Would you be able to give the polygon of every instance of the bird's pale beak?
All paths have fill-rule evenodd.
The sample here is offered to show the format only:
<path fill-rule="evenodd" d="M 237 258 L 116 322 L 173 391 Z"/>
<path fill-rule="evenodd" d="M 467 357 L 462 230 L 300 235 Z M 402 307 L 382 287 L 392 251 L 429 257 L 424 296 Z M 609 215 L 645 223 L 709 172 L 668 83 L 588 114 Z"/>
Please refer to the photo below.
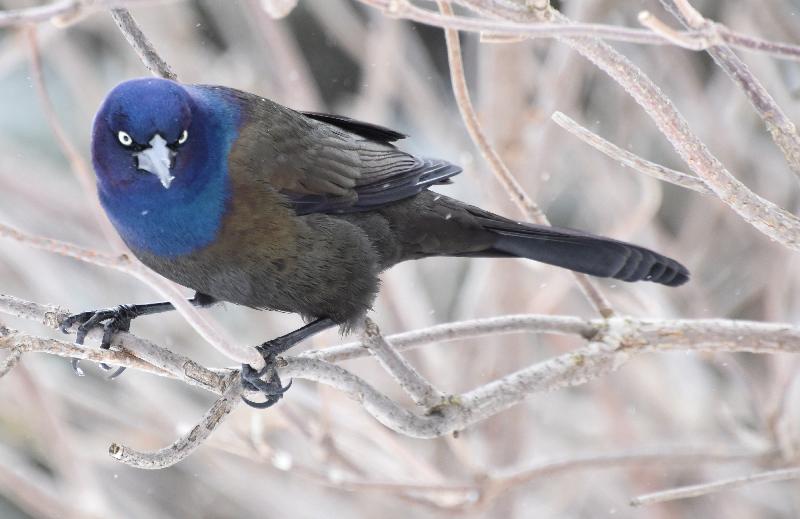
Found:
<path fill-rule="evenodd" d="M 132 154 L 138 159 L 138 168 L 156 175 L 165 189 L 169 188 L 174 178 L 170 173 L 171 162 L 176 153 L 167 146 L 167 141 L 157 133 L 149 142 L 150 147 L 146 149 Z"/>

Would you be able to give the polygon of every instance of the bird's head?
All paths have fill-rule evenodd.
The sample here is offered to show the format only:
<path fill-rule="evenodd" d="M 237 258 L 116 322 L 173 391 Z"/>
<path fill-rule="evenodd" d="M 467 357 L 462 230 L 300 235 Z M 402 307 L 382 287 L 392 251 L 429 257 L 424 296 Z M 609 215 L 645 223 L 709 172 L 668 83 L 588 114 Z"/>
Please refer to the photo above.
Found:
<path fill-rule="evenodd" d="M 196 105 L 184 87 L 173 81 L 155 78 L 140 78 L 121 83 L 110 92 L 96 115 L 92 137 L 92 154 L 96 172 L 101 183 L 128 186 L 139 184 L 152 187 L 159 184 L 164 190 L 169 189 L 176 177 L 177 164 L 180 158 L 192 145 L 192 117 Z"/>

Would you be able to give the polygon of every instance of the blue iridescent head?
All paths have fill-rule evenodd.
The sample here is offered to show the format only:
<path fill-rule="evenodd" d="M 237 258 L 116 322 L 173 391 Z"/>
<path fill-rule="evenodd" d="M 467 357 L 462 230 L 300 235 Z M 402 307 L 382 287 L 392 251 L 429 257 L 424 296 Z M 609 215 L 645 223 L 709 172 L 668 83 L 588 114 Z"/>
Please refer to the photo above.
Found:
<path fill-rule="evenodd" d="M 197 250 L 211 243 L 219 230 L 229 197 L 228 158 L 241 121 L 239 108 L 210 86 L 184 85 L 164 79 L 142 78 L 123 82 L 110 92 L 95 117 L 92 138 L 92 155 L 100 200 L 109 217 L 125 242 L 135 251 L 140 250 L 164 256 L 176 256 Z"/>
<path fill-rule="evenodd" d="M 142 78 L 123 82 L 110 92 L 95 118 L 93 133 L 92 157 L 101 187 L 123 187 L 138 183 L 152 184 L 160 183 L 163 189 L 169 189 L 175 179 L 174 172 L 181 169 L 177 163 L 184 147 L 192 148 L 192 117 L 196 104 L 183 86 L 172 81 L 154 78 Z"/>

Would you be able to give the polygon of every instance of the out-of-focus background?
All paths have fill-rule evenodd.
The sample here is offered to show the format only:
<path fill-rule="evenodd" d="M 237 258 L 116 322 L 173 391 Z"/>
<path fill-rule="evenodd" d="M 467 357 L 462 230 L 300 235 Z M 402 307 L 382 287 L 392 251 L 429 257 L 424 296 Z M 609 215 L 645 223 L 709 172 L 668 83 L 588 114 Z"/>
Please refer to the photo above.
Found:
<path fill-rule="evenodd" d="M 683 517 L 778 518 L 800 516 L 798 483 L 772 483 L 670 504 L 630 509 L 629 498 L 653 490 L 760 471 L 759 458 L 705 464 L 681 458 L 613 467 L 575 467 L 532 475 L 495 493 L 486 478 L 540 461 L 597 453 L 707 445 L 751 452 L 773 447 L 776 416 L 795 433 L 799 408 L 796 356 L 669 354 L 642 355 L 618 372 L 577 388 L 532 396 L 528 401 L 449 438 L 412 440 L 384 428 L 347 397 L 331 389 L 298 380 L 281 404 L 263 413 L 242 406 L 192 457 L 168 470 L 142 471 L 120 465 L 107 455 L 108 444 L 117 441 L 143 449 L 158 449 L 192 426 L 214 400 L 210 394 L 132 370 L 110 382 L 89 362 L 81 379 L 62 358 L 30 354 L 0 384 L 0 517 L 386 517 Z M 647 178 L 603 156 L 558 127 L 549 116 L 559 109 L 614 143 L 677 170 L 687 170 L 649 118 L 617 84 L 566 46 L 549 39 L 500 44 L 480 43 L 475 34 L 462 36 L 466 69 L 476 109 L 493 143 L 521 184 L 555 223 L 632 241 L 676 257 L 692 270 L 692 282 L 676 290 L 646 283 L 598 282 L 619 313 L 652 317 L 711 317 L 796 322 L 800 310 L 796 255 L 766 238 L 716 200 Z M 464 166 L 464 174 L 440 191 L 511 217 L 521 217 L 468 138 L 452 96 L 442 30 L 395 20 L 352 0 L 302 0 L 286 19 L 272 20 L 257 1 L 239 0 L 159 1 L 131 8 L 143 29 L 183 82 L 220 84 L 258 93 L 294 108 L 337 113 L 392 127 L 412 136 L 400 146 L 415 153 L 446 158 Z M 94 208 L 53 135 L 32 78 L 28 40 L 21 28 L 0 28 L 0 222 L 102 251 L 110 250 Z M 445 322 L 515 313 L 595 316 L 567 271 L 513 260 L 433 259 L 401 265 L 386 273 L 373 317 L 386 334 Z M 613 44 L 656 81 L 722 162 L 755 192 L 796 214 L 799 184 L 743 94 L 707 55 L 667 46 Z M 36 28 L 46 84 L 66 135 L 87 161 L 92 116 L 107 91 L 120 81 L 148 74 L 107 13 L 101 10 L 65 28 L 44 22 Z M 78 311 L 161 298 L 132 277 L 2 240 L 0 259 L 0 292 Z M 443 392 L 458 393 L 581 344 L 566 337 L 515 334 L 429 345 L 406 357 Z M 800 42 L 800 3 L 795 1 L 741 2 L 698 0 L 693 3 L 705 15 L 741 32 L 778 41 Z M 230 366 L 175 314 L 136 320 L 133 332 L 209 366 Z M 761 54 L 739 53 L 793 121 L 800 121 L 800 66 Z M 227 306 L 210 310 L 242 344 L 256 344 L 301 325 L 298 317 Z M 638 27 L 637 14 L 645 8 L 674 23 L 656 1 L 564 0 L 559 9 L 574 20 Z M 413 406 L 372 359 L 344 363 L 397 401 Z M 299 348 L 322 347 L 342 341 L 332 331 Z M 42 335 L 41 327 L 2 316 L 5 324 Z M 42 2 L 1 0 L 0 9 L 24 8 Z"/>

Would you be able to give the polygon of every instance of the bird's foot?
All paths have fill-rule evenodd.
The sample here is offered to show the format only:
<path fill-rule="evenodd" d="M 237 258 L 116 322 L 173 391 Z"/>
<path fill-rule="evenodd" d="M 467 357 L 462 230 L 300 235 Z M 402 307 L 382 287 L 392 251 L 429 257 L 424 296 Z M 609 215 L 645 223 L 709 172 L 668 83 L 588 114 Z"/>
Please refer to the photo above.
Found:
<path fill-rule="evenodd" d="M 99 326 L 103 326 L 103 334 L 100 349 L 110 349 L 111 340 L 118 331 L 129 331 L 132 319 L 138 316 L 131 305 L 121 305 L 114 308 L 91 311 L 70 315 L 61 322 L 59 326 L 62 332 L 68 334 L 71 327 L 78 325 L 75 343 L 82 345 L 88 332 L 92 329 Z M 101 362 L 100 366 L 105 372 L 110 372 L 109 379 L 115 378 L 124 372 L 124 367 L 114 367 Z M 80 376 L 85 375 L 79 365 L 79 359 L 73 358 L 70 362 L 74 372 Z"/>
<path fill-rule="evenodd" d="M 329 318 L 320 318 L 294 331 L 264 343 L 256 348 L 266 363 L 263 369 L 257 370 L 248 365 L 243 365 L 241 371 L 242 383 L 245 390 L 261 392 L 265 398 L 265 402 L 254 402 L 243 397 L 244 402 L 252 407 L 261 409 L 270 407 L 279 401 L 283 395 L 291 386 L 291 381 L 284 388 L 280 380 L 276 364 L 278 356 L 305 339 L 335 325 L 334 321 Z"/>
<path fill-rule="evenodd" d="M 246 364 L 242 365 L 241 373 L 243 388 L 248 391 L 254 391 L 262 393 L 266 399 L 262 402 L 255 402 L 242 396 L 242 400 L 248 405 L 254 408 L 261 409 L 269 408 L 278 402 L 292 385 L 292 380 L 285 386 L 283 386 L 278 373 L 276 363 L 277 355 L 287 349 L 286 344 L 282 342 L 283 336 L 256 347 L 265 362 L 263 369 L 257 370 Z"/>

